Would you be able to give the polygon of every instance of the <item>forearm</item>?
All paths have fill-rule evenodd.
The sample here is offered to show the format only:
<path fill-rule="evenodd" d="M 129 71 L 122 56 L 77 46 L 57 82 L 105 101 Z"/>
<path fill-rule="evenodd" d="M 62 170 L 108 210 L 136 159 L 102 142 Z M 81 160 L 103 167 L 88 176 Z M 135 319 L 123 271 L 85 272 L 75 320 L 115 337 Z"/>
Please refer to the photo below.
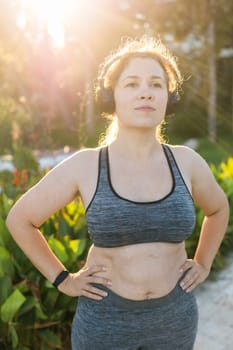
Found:
<path fill-rule="evenodd" d="M 227 202 L 219 211 L 209 216 L 205 216 L 202 226 L 199 240 L 197 248 L 195 253 L 194 260 L 203 265 L 206 269 L 210 269 L 214 259 L 217 253 L 223 239 L 227 227 L 229 216 L 229 207 Z"/>
<path fill-rule="evenodd" d="M 53 282 L 58 274 L 64 269 L 64 266 L 57 258 L 50 248 L 46 240 L 40 231 L 31 224 L 19 220 L 13 219 L 7 220 L 7 225 L 10 232 L 15 241 L 25 254 L 35 266 L 49 281 Z"/>

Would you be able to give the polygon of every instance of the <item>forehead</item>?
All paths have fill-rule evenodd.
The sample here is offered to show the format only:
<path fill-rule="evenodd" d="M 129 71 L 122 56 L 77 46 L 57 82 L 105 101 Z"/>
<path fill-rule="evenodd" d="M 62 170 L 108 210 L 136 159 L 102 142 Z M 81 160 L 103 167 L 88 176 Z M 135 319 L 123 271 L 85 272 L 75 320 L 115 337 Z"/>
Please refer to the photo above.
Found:
<path fill-rule="evenodd" d="M 145 77 L 149 77 L 156 76 L 163 78 L 161 79 L 166 79 L 165 73 L 164 70 L 160 64 L 156 59 L 150 58 L 139 57 L 135 57 L 130 59 L 128 63 L 121 73 L 119 77 L 119 80 L 125 79 L 129 76 Z"/>

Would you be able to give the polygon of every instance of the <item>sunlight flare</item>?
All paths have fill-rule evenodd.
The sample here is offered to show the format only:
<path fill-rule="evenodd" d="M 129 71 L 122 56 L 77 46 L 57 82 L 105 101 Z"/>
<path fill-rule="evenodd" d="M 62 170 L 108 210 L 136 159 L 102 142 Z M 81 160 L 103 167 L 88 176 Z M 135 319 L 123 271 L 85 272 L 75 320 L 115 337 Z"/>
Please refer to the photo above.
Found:
<path fill-rule="evenodd" d="M 37 22 L 41 25 L 46 26 L 49 33 L 55 46 L 62 47 L 64 46 L 64 23 L 72 13 L 75 3 L 77 4 L 77 1 L 73 0 L 42 0 L 38 1 L 32 0 L 22 0 L 22 3 L 25 9 L 29 9 L 34 15 Z M 23 18 L 21 13 L 21 23 L 23 23 L 22 18 Z"/>

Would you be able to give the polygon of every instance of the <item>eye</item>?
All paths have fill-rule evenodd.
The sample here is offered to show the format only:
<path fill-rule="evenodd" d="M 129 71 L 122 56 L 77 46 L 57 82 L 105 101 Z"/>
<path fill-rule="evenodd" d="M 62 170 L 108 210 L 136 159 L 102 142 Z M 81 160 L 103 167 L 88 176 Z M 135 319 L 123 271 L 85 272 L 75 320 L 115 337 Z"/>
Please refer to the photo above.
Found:
<path fill-rule="evenodd" d="M 162 88 L 162 83 L 156 82 L 154 82 L 150 85 L 152 85 L 152 87 L 158 88 Z"/>
<path fill-rule="evenodd" d="M 132 87 L 133 88 L 137 86 L 137 83 L 135 82 L 130 82 L 126 84 L 125 87 Z"/>

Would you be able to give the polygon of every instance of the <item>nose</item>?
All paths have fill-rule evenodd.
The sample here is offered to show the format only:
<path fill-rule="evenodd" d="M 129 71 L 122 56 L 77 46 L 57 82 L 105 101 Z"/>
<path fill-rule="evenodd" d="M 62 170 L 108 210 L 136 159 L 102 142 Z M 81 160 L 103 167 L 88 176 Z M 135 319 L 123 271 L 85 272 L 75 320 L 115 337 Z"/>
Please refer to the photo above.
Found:
<path fill-rule="evenodd" d="M 140 98 L 142 100 L 152 100 L 153 96 L 151 95 L 141 95 Z"/>
<path fill-rule="evenodd" d="M 144 89 L 139 95 L 139 99 L 142 100 L 152 100 L 153 98 L 153 94 L 148 90 L 150 89 Z"/>

